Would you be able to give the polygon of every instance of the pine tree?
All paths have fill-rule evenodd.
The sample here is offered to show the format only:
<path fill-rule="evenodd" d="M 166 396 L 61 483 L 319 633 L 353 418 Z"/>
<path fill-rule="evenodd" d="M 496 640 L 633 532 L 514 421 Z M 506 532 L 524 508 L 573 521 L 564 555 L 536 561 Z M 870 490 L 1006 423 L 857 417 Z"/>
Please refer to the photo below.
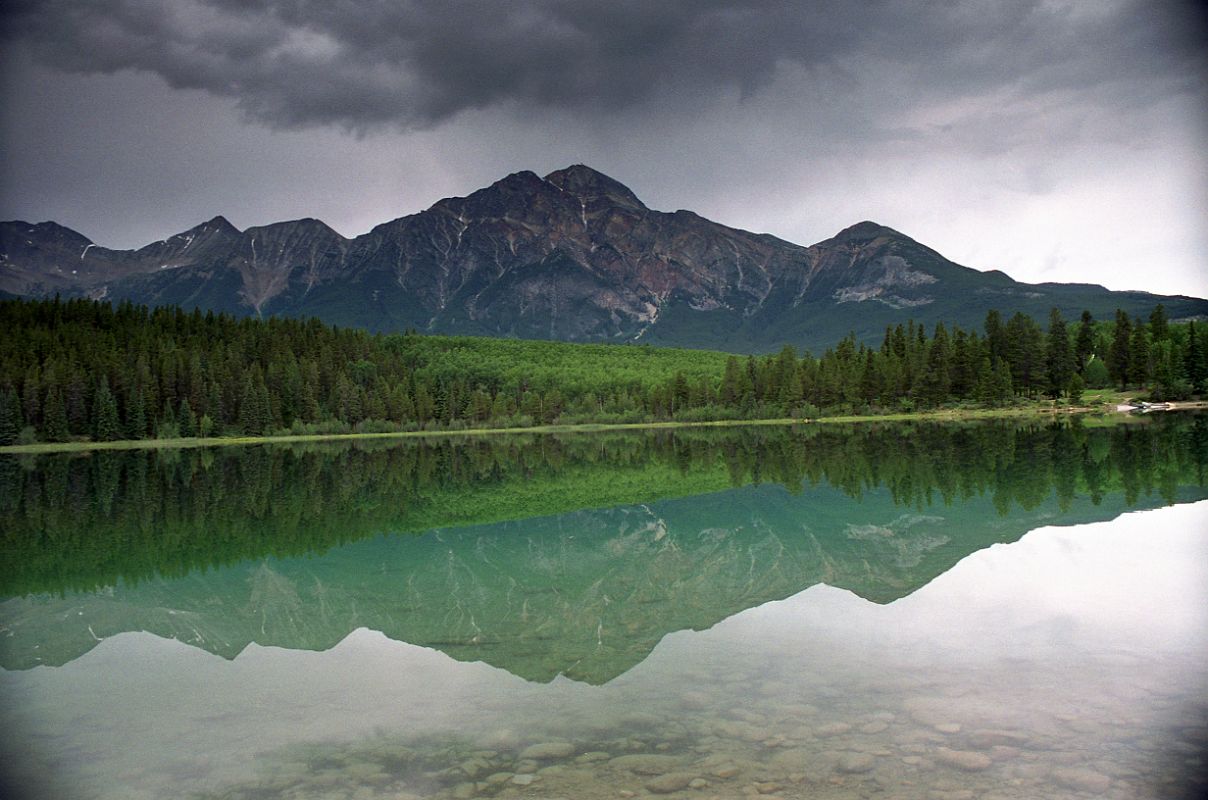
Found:
<path fill-rule="evenodd" d="M 937 323 L 934 335 L 928 351 L 926 368 L 920 375 L 920 398 L 929 405 L 938 405 L 947 399 L 951 388 L 950 350 L 947 332 L 942 323 Z"/>
<path fill-rule="evenodd" d="M 1072 405 L 1076 405 L 1080 403 L 1082 399 L 1082 395 L 1085 388 L 1085 382 L 1082 376 L 1075 372 L 1071 377 L 1068 384 L 1068 402 Z"/>
<path fill-rule="evenodd" d="M 187 395 L 181 400 L 180 412 L 178 421 L 179 433 L 181 437 L 191 438 L 197 435 L 197 430 L 198 420 L 190 402 L 189 397 Z"/>
<path fill-rule="evenodd" d="M 798 362 L 794 348 L 786 344 L 779 353 L 776 360 L 773 379 L 775 398 L 786 410 L 801 397 L 801 387 L 798 369 Z"/>
<path fill-rule="evenodd" d="M 1012 391 L 1009 366 L 1003 361 L 995 362 L 992 367 L 988 357 L 983 357 L 979 363 L 976 386 L 974 393 L 977 400 L 984 405 L 991 406 L 998 406 L 1006 403 L 1011 399 Z"/>
<path fill-rule="evenodd" d="M 163 409 L 156 425 L 156 438 L 161 439 L 174 439 L 179 438 L 180 432 L 175 413 L 170 400 L 165 399 Z"/>
<path fill-rule="evenodd" d="M 61 390 L 55 388 L 48 391 L 44 406 L 44 432 L 47 440 L 53 442 L 66 442 L 71 438 L 64 400 Z"/>
<path fill-rule="evenodd" d="M 1093 356 L 1082 373 L 1085 385 L 1097 389 L 1107 388 L 1112 382 L 1107 366 L 1103 359 Z"/>
<path fill-rule="evenodd" d="M 29 368 L 24 378 L 22 393 L 22 414 L 25 424 L 38 428 L 42 418 L 42 404 L 41 399 L 42 395 L 40 369 L 35 365 Z"/>
<path fill-rule="evenodd" d="M 736 407 L 741 399 L 741 370 L 737 356 L 729 356 L 725 364 L 720 393 L 720 399 L 722 404 L 727 407 Z"/>
<path fill-rule="evenodd" d="M 130 439 L 144 439 L 147 434 L 147 424 L 146 403 L 144 393 L 140 387 L 135 386 L 131 391 L 126 410 L 126 437 Z"/>
<path fill-rule="evenodd" d="M 1151 343 L 1155 344 L 1168 339 L 1170 334 L 1167 316 L 1163 304 L 1159 303 L 1152 311 L 1150 315 L 1148 328 Z"/>
<path fill-rule="evenodd" d="M 1110 377 L 1114 381 L 1118 382 L 1121 390 L 1125 389 L 1128 381 L 1131 362 L 1132 362 L 1131 351 L 1132 325 L 1127 313 L 1121 309 L 1117 309 L 1113 337 L 1110 347 L 1107 362 Z"/>
<path fill-rule="evenodd" d="M 1168 337 L 1153 343 L 1151 353 L 1154 398 L 1160 400 L 1175 400 L 1184 399 L 1191 389 L 1184 378 L 1182 359 L 1175 354 L 1173 343 Z"/>
<path fill-rule="evenodd" d="M 1149 382 L 1152 373 L 1150 339 L 1144 323 L 1138 317 L 1134 322 L 1129 342 L 1129 355 L 1128 378 L 1131 383 L 1139 387 L 1146 386 Z"/>
<path fill-rule="evenodd" d="M 113 441 L 121 438 L 122 434 L 116 399 L 110 389 L 107 377 L 103 376 L 95 396 L 93 410 L 93 436 L 98 441 Z"/>
<path fill-rule="evenodd" d="M 267 391 L 262 374 L 257 366 L 247 371 L 241 396 L 238 413 L 239 426 L 244 435 L 265 435 L 269 431 L 271 420 Z"/>
<path fill-rule="evenodd" d="M 690 389 L 686 376 L 682 371 L 678 371 L 673 377 L 670 389 L 671 413 L 673 414 L 677 411 L 688 406 L 688 402 Z"/>
<path fill-rule="evenodd" d="M 1067 390 L 1070 379 L 1075 372 L 1075 364 L 1065 323 L 1058 309 L 1053 307 L 1050 314 L 1048 337 L 1046 351 L 1046 362 L 1048 378 L 1048 393 L 1051 398 L 1056 399 Z"/>
<path fill-rule="evenodd" d="M 1089 310 L 1083 310 L 1074 351 L 1077 372 L 1081 373 L 1086 367 L 1095 351 L 1095 331 L 1094 320 Z"/>
<path fill-rule="evenodd" d="M 1185 374 L 1193 392 L 1200 393 L 1205 391 L 1205 383 L 1208 378 L 1208 347 L 1203 339 L 1203 335 L 1197 328 L 1194 321 L 1188 323 L 1187 334 L 1187 344 L 1184 354 L 1184 366 Z"/>
<path fill-rule="evenodd" d="M 870 404 L 876 401 L 882 391 L 882 376 L 877 367 L 877 358 L 871 349 L 866 352 L 860 380 L 860 386 L 861 396 L 864 402 Z"/>
<path fill-rule="evenodd" d="M 8 445 L 16 442 L 24 424 L 20 400 L 15 390 L 7 388 L 0 392 L 0 445 Z"/>
<path fill-rule="evenodd" d="M 1021 313 L 1016 313 L 1008 322 L 1006 328 L 1007 363 L 1009 367 L 1014 391 L 1032 396 L 1036 391 L 1045 389 L 1048 383 L 1045 359 L 1045 345 L 1044 336 L 1039 327 L 1031 318 Z"/>
<path fill-rule="evenodd" d="M 1000 312 L 994 308 L 987 313 L 984 325 L 988 354 L 991 364 L 998 361 L 1004 361 L 1008 358 L 1007 349 L 1007 335 L 1003 325 Z"/>
<path fill-rule="evenodd" d="M 73 434 L 83 435 L 89 433 L 91 429 L 89 412 L 87 403 L 84 377 L 82 373 L 76 373 L 68 380 L 64 396 L 66 413 L 69 431 Z M 75 370 L 73 365 L 70 369 L 74 374 Z"/>
<path fill-rule="evenodd" d="M 953 340 L 951 379 L 951 394 L 960 400 L 969 397 L 973 392 L 976 380 L 977 360 L 977 345 L 976 340 L 971 341 L 969 337 L 963 329 L 956 328 Z"/>

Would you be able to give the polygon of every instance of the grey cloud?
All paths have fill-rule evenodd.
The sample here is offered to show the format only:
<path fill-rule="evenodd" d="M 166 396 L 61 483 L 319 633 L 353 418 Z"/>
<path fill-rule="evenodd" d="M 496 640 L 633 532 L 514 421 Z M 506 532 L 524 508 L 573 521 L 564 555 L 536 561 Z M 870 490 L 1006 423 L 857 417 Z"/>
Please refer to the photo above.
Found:
<path fill-rule="evenodd" d="M 429 128 L 468 110 L 501 107 L 612 114 L 654 109 L 683 110 L 730 92 L 746 98 L 760 93 L 786 64 L 813 73 L 858 75 L 867 63 L 888 64 L 909 103 L 912 92 L 958 97 L 1012 86 L 1021 91 L 1081 90 L 1127 85 L 1134 101 L 1145 102 L 1195 86 L 1203 71 L 1202 27 L 1190 4 L 1140 2 L 945 2 L 898 0 L 787 2 L 780 0 L 528 0 L 505 3 L 489 0 L 53 0 L 10 4 L 0 23 L 8 41 L 29 47 L 43 64 L 84 74 L 137 70 L 161 76 L 171 87 L 199 89 L 235 100 L 249 118 L 277 129 L 336 125 L 361 132 L 380 127 Z"/>

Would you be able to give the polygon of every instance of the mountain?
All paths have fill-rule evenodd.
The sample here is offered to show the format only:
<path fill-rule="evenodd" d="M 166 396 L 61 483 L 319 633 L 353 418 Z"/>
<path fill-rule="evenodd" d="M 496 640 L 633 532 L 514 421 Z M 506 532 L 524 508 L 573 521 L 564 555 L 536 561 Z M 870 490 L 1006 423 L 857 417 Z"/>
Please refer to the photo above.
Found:
<path fill-rule="evenodd" d="M 662 212 L 649 209 L 626 186 L 579 164 L 542 176 L 519 171 L 466 197 L 442 199 L 424 212 L 387 222 L 350 241 L 314 218 L 239 230 L 221 217 L 136 251 L 111 251 L 56 223 L 0 222 L 0 296 L 79 295 L 261 315 L 315 316 L 332 323 L 388 332 L 401 330 L 579 341 L 639 342 L 762 352 L 788 343 L 815 348 L 829 345 L 853 330 L 861 340 L 879 341 L 886 324 L 915 320 L 980 327 L 987 310 L 1022 311 L 1042 321 L 1054 305 L 1070 320 L 1087 308 L 1098 318 L 1110 318 L 1117 307 L 1144 317 L 1160 301 L 1173 319 L 1208 316 L 1208 299 L 1110 291 L 1092 284 L 1018 283 L 1000 271 L 982 272 L 959 265 L 891 228 L 864 221 L 810 247 L 721 225 L 688 211 Z"/>

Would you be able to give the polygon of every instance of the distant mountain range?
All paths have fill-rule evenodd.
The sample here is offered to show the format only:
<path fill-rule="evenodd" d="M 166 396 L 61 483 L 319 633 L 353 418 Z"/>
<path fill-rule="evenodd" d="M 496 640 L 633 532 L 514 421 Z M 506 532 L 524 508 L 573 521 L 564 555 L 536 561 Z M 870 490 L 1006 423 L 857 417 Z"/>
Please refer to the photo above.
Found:
<path fill-rule="evenodd" d="M 987 310 L 1021 311 L 1043 321 L 1054 306 L 1071 320 L 1087 308 L 1098 318 L 1109 318 L 1118 307 L 1142 317 L 1162 302 L 1171 318 L 1208 317 L 1208 299 L 1114 291 L 1092 284 L 1020 283 L 999 271 L 984 272 L 960 266 L 895 230 L 864 221 L 808 248 L 770 236 L 723 226 L 688 211 L 661 212 L 648 209 L 626 186 L 586 166 L 577 165 L 542 176 L 519 171 L 464 198 L 445 198 L 423 212 L 388 222 L 349 240 L 316 219 L 305 219 L 240 230 L 221 217 L 135 251 L 110 250 L 57 223 L 0 222 L 0 296 L 81 296 L 260 315 L 315 316 L 335 324 L 373 329 L 605 342 L 639 342 L 740 351 L 768 351 L 787 343 L 818 349 L 853 331 L 861 340 L 879 341 L 886 325 L 912 319 L 980 327 Z"/>

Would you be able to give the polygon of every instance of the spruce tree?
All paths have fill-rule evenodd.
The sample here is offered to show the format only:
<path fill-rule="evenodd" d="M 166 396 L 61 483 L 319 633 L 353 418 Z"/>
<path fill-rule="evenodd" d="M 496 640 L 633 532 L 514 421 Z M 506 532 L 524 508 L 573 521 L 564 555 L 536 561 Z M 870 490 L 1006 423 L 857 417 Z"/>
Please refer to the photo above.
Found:
<path fill-rule="evenodd" d="M 1152 311 L 1149 318 L 1148 330 L 1151 343 L 1155 344 L 1169 338 L 1169 330 L 1168 319 L 1163 304 L 1159 303 Z"/>
<path fill-rule="evenodd" d="M 1007 335 L 1003 325 L 1000 312 L 996 309 L 991 309 L 987 314 L 984 324 L 984 329 L 988 354 L 991 364 L 998 361 L 1007 360 Z"/>
<path fill-rule="evenodd" d="M 48 391 L 44 407 L 44 433 L 47 440 L 53 442 L 67 442 L 70 438 L 70 433 L 65 404 L 61 390 L 56 387 Z"/>
<path fill-rule="evenodd" d="M 91 422 L 87 403 L 84 377 L 82 373 L 76 373 L 68 380 L 64 394 L 65 408 L 69 430 L 73 434 L 88 434 L 91 429 Z M 68 369 L 75 373 L 74 365 Z"/>
<path fill-rule="evenodd" d="M 977 361 L 977 345 L 976 340 L 972 340 L 963 329 L 957 328 L 953 337 L 951 377 L 951 394 L 960 400 L 969 397 L 973 391 L 976 379 Z"/>
<path fill-rule="evenodd" d="M 190 438 L 197 435 L 197 418 L 187 395 L 181 401 L 180 411 L 178 419 L 179 435 L 182 437 Z"/>
<path fill-rule="evenodd" d="M 247 371 L 239 403 L 238 418 L 240 429 L 246 435 L 263 435 L 267 433 L 271 421 L 266 388 L 263 381 L 263 377 L 258 368 L 254 368 Z M 346 377 L 342 375 L 343 380 L 347 381 Z"/>
<path fill-rule="evenodd" d="M 882 376 L 877 367 L 877 361 L 874 351 L 870 349 L 866 353 L 860 380 L 860 386 L 861 396 L 865 403 L 871 404 L 877 400 L 882 390 Z"/>
<path fill-rule="evenodd" d="M 122 434 L 116 399 L 110 389 L 107 377 L 103 376 L 95 396 L 93 407 L 93 436 L 98 441 L 113 441 L 121 438 Z"/>
<path fill-rule="evenodd" d="M 1130 366 L 1132 361 L 1131 354 L 1132 325 L 1127 313 L 1117 308 L 1113 338 L 1110 347 L 1107 362 L 1110 377 L 1119 384 L 1121 391 L 1125 389 L 1129 378 Z"/>
<path fill-rule="evenodd" d="M 1175 354 L 1173 342 L 1167 338 L 1153 343 L 1151 350 L 1152 376 L 1154 399 L 1161 400 L 1175 400 L 1184 399 L 1190 388 L 1184 378 L 1182 359 Z"/>
<path fill-rule="evenodd" d="M 179 428 L 174 410 L 171 405 L 171 401 L 166 399 L 163 408 L 156 425 L 156 438 L 163 439 L 174 439 L 180 436 Z"/>
<path fill-rule="evenodd" d="M 1208 378 L 1208 348 L 1200 331 L 1192 320 L 1188 325 L 1187 332 L 1187 344 L 1184 354 L 1184 372 L 1193 392 L 1200 393 L 1205 392 L 1205 383 Z"/>
<path fill-rule="evenodd" d="M 1083 310 L 1074 351 L 1076 371 L 1080 373 L 1085 369 L 1095 351 L 1095 329 L 1093 316 L 1089 310 Z"/>
<path fill-rule="evenodd" d="M 1032 396 L 1036 391 L 1045 389 L 1048 381 L 1045 359 L 1046 354 L 1044 336 L 1040 328 L 1032 318 L 1018 311 L 1008 322 L 1005 329 L 1007 352 L 1007 363 L 1010 372 L 1014 391 Z"/>
<path fill-rule="evenodd" d="M 724 369 L 720 392 L 720 399 L 722 404 L 727 407 L 736 407 L 741 399 L 741 370 L 737 357 L 732 355 L 727 358 Z"/>
<path fill-rule="evenodd" d="M 1071 405 L 1076 405 L 1080 403 L 1082 399 L 1082 395 L 1085 388 L 1085 382 L 1081 374 L 1075 373 L 1071 377 L 1068 384 L 1068 400 Z"/>
<path fill-rule="evenodd" d="M 1144 322 L 1138 318 L 1134 322 L 1129 343 L 1129 356 L 1128 377 L 1130 382 L 1139 387 L 1148 385 L 1152 370 L 1151 361 L 1151 341 Z"/>
<path fill-rule="evenodd" d="M 948 336 L 943 323 L 937 323 L 934 335 L 927 354 L 926 369 L 921 372 L 919 380 L 920 386 L 919 397 L 929 405 L 938 405 L 947 399 L 951 388 L 951 356 Z"/>
<path fill-rule="evenodd" d="M 20 400 L 15 390 L 7 388 L 0 392 L 0 445 L 8 445 L 16 442 L 24 424 Z"/>
<path fill-rule="evenodd" d="M 1065 392 L 1075 371 L 1075 364 L 1065 323 L 1058 309 L 1054 307 L 1050 313 L 1048 337 L 1046 351 L 1046 362 L 1048 377 L 1048 393 L 1051 398 L 1055 399 Z"/>
<path fill-rule="evenodd" d="M 1082 373 L 1085 385 L 1097 389 L 1107 388 L 1112 382 L 1107 366 L 1103 359 L 1093 356 Z"/>
<path fill-rule="evenodd" d="M 136 386 L 131 389 L 126 409 L 126 437 L 130 439 L 142 439 L 146 437 L 147 431 L 147 418 L 145 397 L 141 387 Z"/>
<path fill-rule="evenodd" d="M 22 416 L 25 424 L 38 428 L 42 418 L 42 396 L 40 371 L 37 365 L 33 365 L 28 370 L 23 381 L 22 398 Z"/>

